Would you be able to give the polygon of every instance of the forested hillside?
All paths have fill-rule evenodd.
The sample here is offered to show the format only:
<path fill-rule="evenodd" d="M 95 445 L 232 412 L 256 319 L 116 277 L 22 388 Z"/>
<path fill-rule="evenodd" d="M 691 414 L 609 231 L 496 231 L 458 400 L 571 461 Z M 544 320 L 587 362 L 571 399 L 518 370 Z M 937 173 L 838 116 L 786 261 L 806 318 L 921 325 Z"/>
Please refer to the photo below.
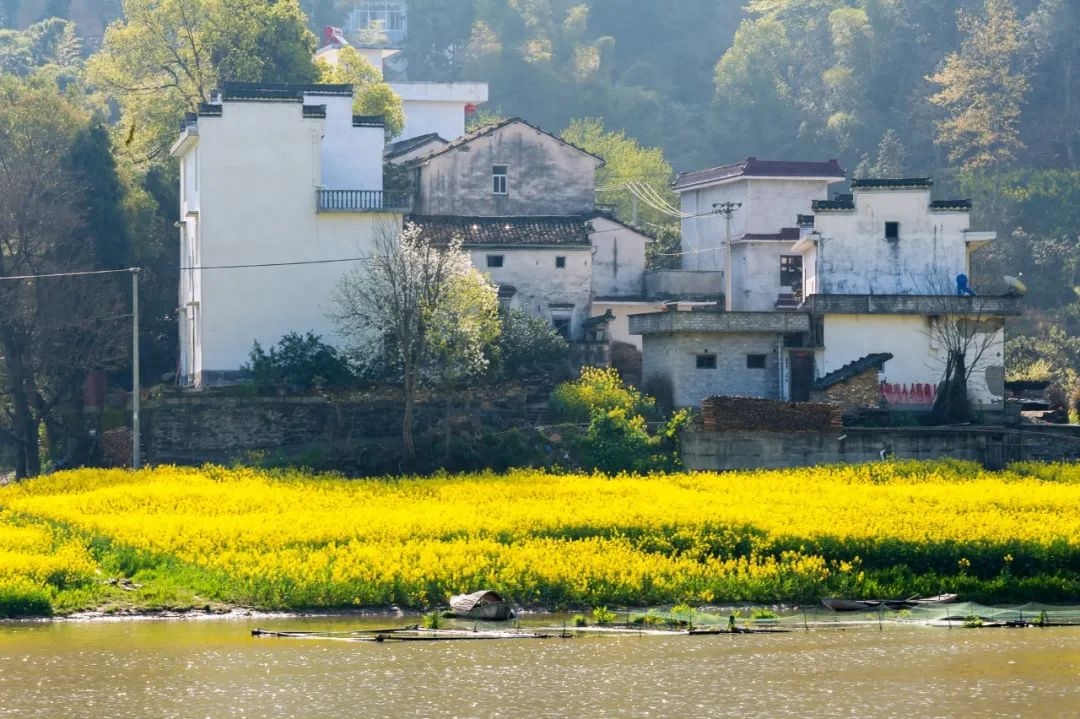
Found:
<path fill-rule="evenodd" d="M 481 112 L 524 118 L 606 157 L 609 163 L 599 181 L 608 190 L 633 177 L 663 190 L 674 173 L 747 158 L 839 160 L 852 176 L 934 176 L 939 195 L 974 199 L 974 228 L 998 231 L 998 241 L 976 255 L 975 289 L 987 295 L 1005 291 L 1002 275 L 1022 273 L 1029 289 L 1024 317 L 1011 325 L 1009 371 L 1053 378 L 1064 396 L 1080 395 L 1080 143 L 1080 1 L 1062 0 L 409 0 L 403 71 L 413 80 L 478 80 L 490 83 L 490 100 Z M 28 180 L 51 175 L 67 201 L 78 198 L 91 172 L 110 190 L 68 208 L 102 238 L 91 257 L 94 267 L 145 266 L 144 370 L 160 374 L 175 368 L 175 319 L 177 171 L 166 151 L 184 111 L 193 110 L 221 80 L 314 82 L 320 74 L 310 61 L 322 25 L 343 25 L 356 0 L 0 0 L 0 89 L 8 100 L 0 120 L 6 146 L 30 163 L 35 142 L 71 143 L 82 137 L 73 161 L 0 176 L 0 197 L 18 197 Z M 45 338 L 24 337 L 11 322 L 4 361 L 21 355 L 38 380 L 22 387 L 22 430 L 0 415 L 0 428 L 36 454 L 36 418 L 45 419 L 75 391 L 70 371 L 46 377 L 40 363 L 54 355 Z M 72 256 L 55 253 L 62 239 L 44 234 L 38 239 L 45 269 L 70 269 Z M 644 211 L 637 219 L 670 242 L 673 218 Z M 31 271 L 15 262 L 29 255 L 1 255 L 0 276 Z M 631 204 L 617 194 L 603 195 L 626 217 Z M 16 100 L 36 98 L 24 113 Z"/>

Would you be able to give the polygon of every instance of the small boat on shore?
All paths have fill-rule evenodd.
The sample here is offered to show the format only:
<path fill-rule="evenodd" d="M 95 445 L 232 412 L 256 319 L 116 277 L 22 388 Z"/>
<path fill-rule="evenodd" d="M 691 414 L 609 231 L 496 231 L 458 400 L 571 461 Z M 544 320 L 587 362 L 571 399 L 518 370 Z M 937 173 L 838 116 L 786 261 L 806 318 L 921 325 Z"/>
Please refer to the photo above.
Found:
<path fill-rule="evenodd" d="M 514 617 L 513 609 L 510 603 L 497 593 L 491 590 L 483 590 L 467 594 L 455 595 L 450 598 L 450 608 L 455 617 L 495 621 L 502 621 Z"/>
<path fill-rule="evenodd" d="M 823 598 L 821 601 L 824 606 L 835 611 L 845 612 L 856 611 L 875 611 L 883 607 L 892 610 L 908 609 L 923 606 L 930 606 L 954 602 L 958 598 L 956 593 L 947 593 L 926 597 L 915 596 L 905 599 L 869 599 L 861 600 L 841 598 Z"/>

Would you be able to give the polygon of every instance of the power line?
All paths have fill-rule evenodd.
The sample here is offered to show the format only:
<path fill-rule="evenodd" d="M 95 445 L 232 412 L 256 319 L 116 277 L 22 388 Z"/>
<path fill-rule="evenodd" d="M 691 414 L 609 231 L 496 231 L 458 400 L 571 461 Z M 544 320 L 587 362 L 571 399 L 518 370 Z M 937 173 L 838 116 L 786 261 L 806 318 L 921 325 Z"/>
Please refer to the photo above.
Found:
<path fill-rule="evenodd" d="M 13 280 L 26 280 L 46 278 L 85 276 L 126 273 L 132 272 L 136 268 L 125 268 L 121 269 L 84 271 L 76 271 L 52 273 L 47 273 L 32 275 L 10 276 L 0 276 L 0 281 Z"/>

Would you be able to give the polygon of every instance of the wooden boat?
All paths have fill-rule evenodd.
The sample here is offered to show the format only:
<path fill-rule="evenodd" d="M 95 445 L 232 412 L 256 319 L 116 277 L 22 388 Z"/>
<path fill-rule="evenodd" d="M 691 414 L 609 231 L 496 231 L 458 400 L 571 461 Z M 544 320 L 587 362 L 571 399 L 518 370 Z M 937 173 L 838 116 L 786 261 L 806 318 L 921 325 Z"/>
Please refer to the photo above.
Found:
<path fill-rule="evenodd" d="M 883 607 L 893 610 L 908 609 L 923 606 L 929 606 L 954 602 L 957 598 L 957 594 L 949 593 L 926 597 L 915 596 L 905 599 L 888 599 L 882 600 L 874 599 L 858 600 L 842 598 L 825 598 L 821 600 L 823 605 L 835 611 L 875 611 Z"/>
<path fill-rule="evenodd" d="M 882 603 L 880 600 L 855 600 L 843 598 L 833 598 L 822 598 L 821 602 L 827 608 L 836 611 L 844 612 L 847 611 L 870 611 L 878 609 Z"/>
<path fill-rule="evenodd" d="M 495 621 L 507 620 L 513 617 L 513 609 L 509 602 L 492 590 L 483 590 L 467 594 L 455 595 L 450 598 L 450 607 L 453 614 L 458 617 Z"/>
<path fill-rule="evenodd" d="M 947 593 L 926 597 L 921 597 L 917 596 L 907 599 L 897 601 L 901 608 L 909 608 L 921 606 L 944 604 L 955 602 L 958 595 L 954 593 Z M 886 601 L 887 606 L 894 609 L 892 601 Z"/>

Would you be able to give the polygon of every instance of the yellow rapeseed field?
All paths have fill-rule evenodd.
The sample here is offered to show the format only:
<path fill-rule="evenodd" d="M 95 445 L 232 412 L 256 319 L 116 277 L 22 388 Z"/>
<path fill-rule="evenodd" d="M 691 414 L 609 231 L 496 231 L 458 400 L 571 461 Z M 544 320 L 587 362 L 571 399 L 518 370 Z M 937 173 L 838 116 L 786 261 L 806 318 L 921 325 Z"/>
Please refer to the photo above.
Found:
<path fill-rule="evenodd" d="M 484 587 L 500 590 L 522 603 L 548 606 L 805 599 L 829 593 L 933 593 L 948 586 L 1007 593 L 1041 576 L 1040 590 L 1074 591 L 1080 566 L 1080 469 L 1072 465 L 1025 465 L 997 474 L 960 462 L 912 463 L 901 462 L 774 471 L 606 477 L 550 474 L 528 470 L 497 474 L 360 480 L 248 469 L 160 467 L 142 472 L 82 469 L 0 488 L 0 597 L 33 587 L 53 597 L 65 587 L 94 582 L 124 570 L 181 575 L 209 599 L 271 607 L 382 605 L 439 606 L 452 594 Z"/>

